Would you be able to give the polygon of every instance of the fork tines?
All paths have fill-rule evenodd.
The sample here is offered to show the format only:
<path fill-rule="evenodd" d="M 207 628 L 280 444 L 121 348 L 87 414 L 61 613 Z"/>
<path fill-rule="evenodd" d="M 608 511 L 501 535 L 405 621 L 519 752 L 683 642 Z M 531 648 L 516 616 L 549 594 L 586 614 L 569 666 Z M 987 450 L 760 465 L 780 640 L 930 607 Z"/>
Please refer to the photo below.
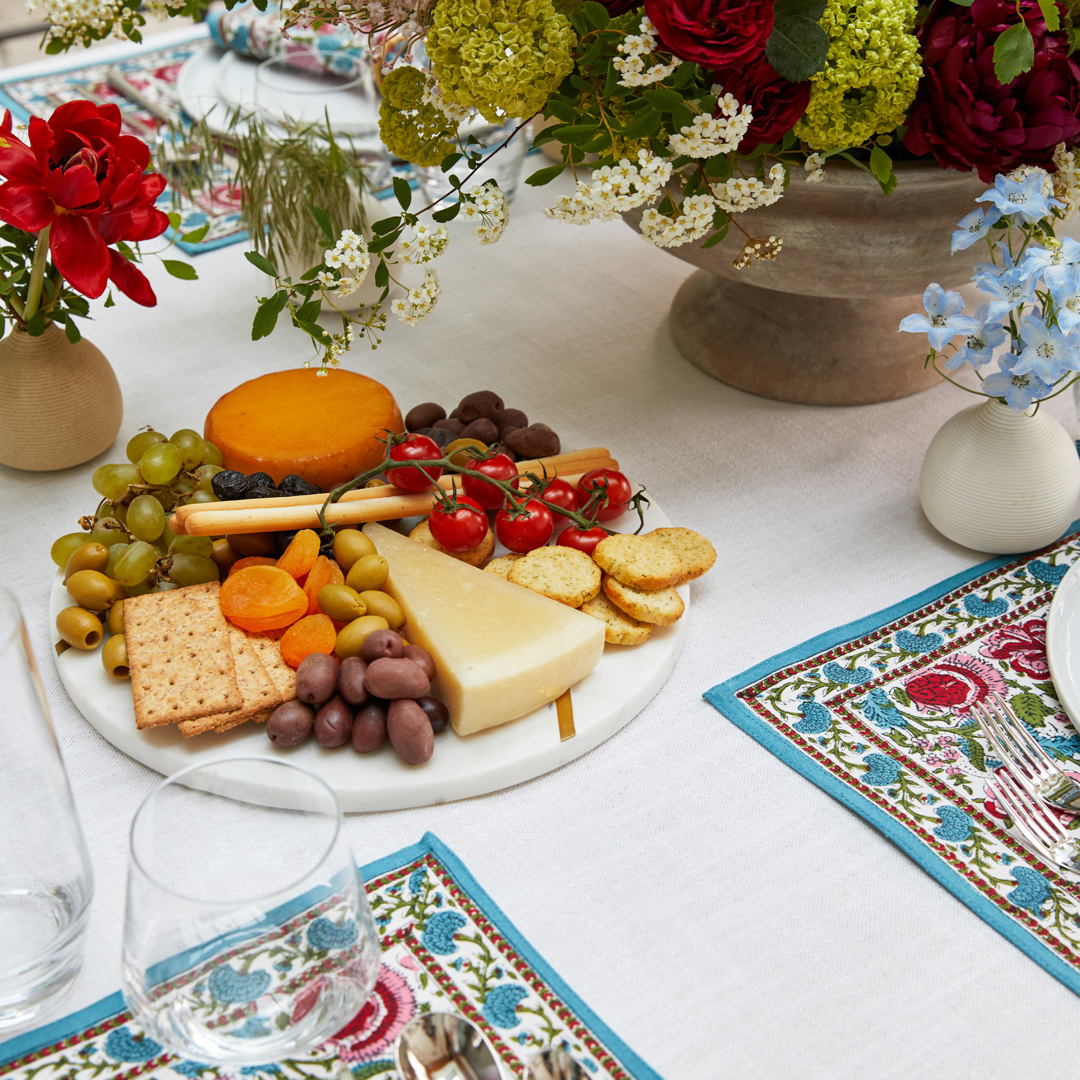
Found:
<path fill-rule="evenodd" d="M 1080 870 L 1080 848 L 1060 820 L 1034 796 L 1023 788 L 1009 772 L 1000 772 L 986 784 L 986 790 L 1004 809 L 1031 849 L 1042 858 L 1073 870 Z"/>

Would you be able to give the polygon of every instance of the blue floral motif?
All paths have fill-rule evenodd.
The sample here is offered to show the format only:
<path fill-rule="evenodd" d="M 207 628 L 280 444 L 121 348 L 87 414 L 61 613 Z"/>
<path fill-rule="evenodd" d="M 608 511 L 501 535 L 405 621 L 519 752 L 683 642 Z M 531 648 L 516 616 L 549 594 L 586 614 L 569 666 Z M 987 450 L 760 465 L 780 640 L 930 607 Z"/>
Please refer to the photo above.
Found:
<path fill-rule="evenodd" d="M 870 691 L 860 709 L 868 720 L 877 726 L 887 730 L 906 727 L 907 721 L 895 706 L 884 689 L 879 687 Z"/>
<path fill-rule="evenodd" d="M 970 616 L 977 618 L 990 618 L 999 616 L 1005 613 L 1009 607 L 1008 600 L 1003 597 L 999 597 L 988 601 L 974 595 L 968 595 L 963 600 L 963 605 Z"/>
<path fill-rule="evenodd" d="M 433 915 L 428 921 L 421 939 L 422 946 L 432 953 L 440 955 L 452 955 L 458 947 L 453 935 L 467 923 L 463 914 L 453 911 L 444 911 Z"/>
<path fill-rule="evenodd" d="M 863 759 L 864 763 L 869 765 L 869 770 L 861 777 L 864 783 L 874 786 L 885 786 L 896 782 L 900 773 L 900 764 L 890 756 L 879 753 L 873 753 Z"/>
<path fill-rule="evenodd" d="M 1035 579 L 1048 584 L 1059 584 L 1069 569 L 1069 565 L 1052 565 L 1041 560 L 1033 560 L 1028 563 L 1026 568 L 1029 574 Z"/>
<path fill-rule="evenodd" d="M 517 984 L 504 984 L 494 988 L 489 992 L 481 1010 L 485 1018 L 494 1026 L 505 1029 L 513 1028 L 520 1022 L 516 1013 L 517 1004 L 530 993 L 526 988 Z"/>
<path fill-rule="evenodd" d="M 355 943 L 359 935 L 358 926 L 352 919 L 346 919 L 339 926 L 323 916 L 312 922 L 308 929 L 307 934 L 309 946 L 316 950 L 328 950 L 345 948 Z"/>
<path fill-rule="evenodd" d="M 1020 866 L 1011 871 L 1011 876 L 1017 881 L 1018 887 L 1007 894 L 1007 899 L 1017 906 L 1026 908 L 1039 915 L 1042 905 L 1051 897 L 1051 889 L 1049 884 L 1043 876 L 1031 868 Z"/>
<path fill-rule="evenodd" d="M 412 872 L 408 880 L 408 888 L 411 895 L 415 897 L 419 895 L 427 879 L 426 868 L 420 867 Z"/>
<path fill-rule="evenodd" d="M 816 734 L 828 730 L 832 723 L 830 714 L 827 708 L 819 703 L 811 700 L 806 700 L 800 704 L 799 709 L 805 719 L 793 724 L 794 730 L 802 734 Z"/>
<path fill-rule="evenodd" d="M 151 1060 L 163 1052 L 162 1046 L 150 1038 L 140 1035 L 133 1035 L 125 1025 L 110 1032 L 105 1042 L 104 1051 L 107 1056 L 120 1062 L 143 1062 Z"/>
<path fill-rule="evenodd" d="M 958 843 L 969 839 L 971 822 L 968 814 L 954 806 L 942 806 L 935 811 L 942 824 L 933 829 L 934 835 L 947 842 Z"/>
<path fill-rule="evenodd" d="M 244 1003 L 254 1000 L 263 994 L 270 985 L 271 979 L 269 972 L 258 970 L 244 976 L 233 969 L 226 963 L 214 969 L 209 979 L 209 989 L 212 996 L 218 1003 Z"/>
<path fill-rule="evenodd" d="M 242 1026 L 230 1032 L 231 1036 L 244 1039 L 261 1038 L 271 1035 L 272 1031 L 268 1028 L 263 1018 L 256 1016 L 251 1016 L 246 1018 Z"/>
<path fill-rule="evenodd" d="M 170 1064 L 170 1068 L 181 1075 L 186 1077 L 193 1078 L 198 1077 L 202 1072 L 210 1070 L 212 1067 L 206 1064 L 198 1062 L 184 1060 L 177 1063 Z"/>
<path fill-rule="evenodd" d="M 869 668 L 860 666 L 853 669 L 849 669 L 834 661 L 830 661 L 822 667 L 822 675 L 831 682 L 854 685 L 866 682 L 874 677 L 874 672 Z"/>
<path fill-rule="evenodd" d="M 929 653 L 940 647 L 944 642 L 944 638 L 938 633 L 930 633 L 923 635 L 917 635 L 907 630 L 900 630 L 895 634 L 894 639 L 898 648 L 905 652 L 917 654 Z"/>

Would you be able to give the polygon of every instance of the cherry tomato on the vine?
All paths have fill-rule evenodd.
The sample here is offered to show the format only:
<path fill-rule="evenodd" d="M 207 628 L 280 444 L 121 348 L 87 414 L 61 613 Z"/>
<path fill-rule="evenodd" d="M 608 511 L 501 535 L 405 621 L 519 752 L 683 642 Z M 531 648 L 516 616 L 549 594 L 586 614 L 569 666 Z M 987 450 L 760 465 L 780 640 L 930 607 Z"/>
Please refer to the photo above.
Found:
<path fill-rule="evenodd" d="M 568 511 L 576 511 L 579 506 L 578 492 L 565 480 L 561 478 L 554 478 L 539 496 L 544 502 Z M 555 532 L 570 524 L 568 519 L 560 513 L 553 511 L 553 520 Z M 519 477 L 512 481 L 512 486 L 518 490 L 526 490 L 531 486 L 526 477 Z"/>
<path fill-rule="evenodd" d="M 486 509 L 497 509 L 502 506 L 506 495 L 493 484 L 466 475 L 461 479 L 464 492 Z M 468 466 L 474 470 L 499 481 L 509 481 L 518 476 L 517 467 L 507 455 L 499 453 L 482 462 L 467 462 Z"/>
<path fill-rule="evenodd" d="M 394 461 L 419 461 L 438 460 L 443 456 L 443 452 L 431 438 L 423 435 L 413 434 L 403 442 L 391 448 L 389 458 Z M 414 468 L 405 467 L 388 470 L 385 475 L 390 484 L 404 491 L 417 492 L 427 491 L 442 473 L 441 467 L 421 470 Z"/>
<path fill-rule="evenodd" d="M 503 507 L 495 517 L 495 535 L 508 550 L 519 553 L 525 553 L 545 545 L 551 538 L 553 531 L 553 521 L 551 512 L 542 503 L 531 499 L 524 507 L 525 513 L 516 518 L 512 517 L 509 505 Z"/>
<path fill-rule="evenodd" d="M 482 507 L 473 499 L 467 496 L 457 496 L 458 506 L 447 509 L 441 505 L 436 505 L 431 512 L 428 522 L 432 536 L 443 547 L 450 551 L 457 552 L 471 551 L 480 545 L 488 531 L 487 517 Z"/>
<path fill-rule="evenodd" d="M 605 496 L 591 513 L 595 520 L 606 521 L 619 517 L 627 508 L 633 493 L 630 483 L 623 473 L 611 469 L 596 469 L 588 472 L 581 478 L 578 489 L 580 505 L 584 508 L 592 491 L 602 486 L 601 481 L 607 479 L 607 490 Z"/>
<path fill-rule="evenodd" d="M 557 545 L 570 547 L 581 551 L 591 556 L 596 547 L 608 534 L 601 526 L 595 526 L 587 530 L 582 530 L 572 525 L 564 530 L 557 541 Z"/>

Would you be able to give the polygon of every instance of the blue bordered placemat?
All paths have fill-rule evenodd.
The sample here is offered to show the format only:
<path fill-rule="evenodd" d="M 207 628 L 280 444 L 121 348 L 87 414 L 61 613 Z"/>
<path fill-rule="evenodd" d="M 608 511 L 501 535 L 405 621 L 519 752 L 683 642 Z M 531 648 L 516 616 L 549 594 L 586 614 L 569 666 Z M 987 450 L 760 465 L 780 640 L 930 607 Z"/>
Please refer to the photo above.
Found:
<path fill-rule="evenodd" d="M 429 832 L 421 842 L 361 868 L 382 944 L 382 966 L 373 998 L 339 1034 L 304 1057 L 265 1067 L 246 1067 L 242 1071 L 258 1080 L 335 1080 L 344 1063 L 358 1080 L 392 1080 L 397 1075 L 392 1060 L 394 1040 L 408 1019 L 428 1011 L 459 1011 L 482 1030 L 510 1075 L 523 1078 L 529 1058 L 552 1045 L 566 1049 L 596 1080 L 660 1080 L 659 1074 L 644 1063 L 588 1008 L 514 926 L 451 850 Z M 138 1029 L 118 992 L 70 1016 L 0 1044 L 0 1075 L 16 1080 L 122 1080 L 153 1075 L 163 1080 L 216 1080 L 219 1072 L 210 1066 L 174 1058 Z M 301 937 L 315 928 L 323 908 L 315 904 L 296 915 L 294 933 Z"/>

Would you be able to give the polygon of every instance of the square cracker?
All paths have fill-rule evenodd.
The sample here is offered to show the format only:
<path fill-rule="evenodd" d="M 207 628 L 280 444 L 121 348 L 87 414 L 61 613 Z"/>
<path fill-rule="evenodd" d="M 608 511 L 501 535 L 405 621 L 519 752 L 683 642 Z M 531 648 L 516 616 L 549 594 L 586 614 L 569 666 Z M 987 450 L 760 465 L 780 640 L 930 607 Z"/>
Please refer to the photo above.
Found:
<path fill-rule="evenodd" d="M 262 714 L 264 720 L 271 710 L 282 702 L 282 696 L 261 662 L 258 654 L 249 642 L 249 637 L 244 631 L 230 625 L 228 630 L 237 682 L 244 702 L 239 709 L 210 714 L 199 718 L 180 722 L 178 726 L 185 739 L 209 730 L 223 731 Z"/>
<path fill-rule="evenodd" d="M 219 583 L 213 582 L 160 593 L 150 593 L 124 600 L 124 626 L 137 728 L 146 729 L 236 709 L 243 705 L 229 642 L 228 626 L 219 606 Z"/>
<path fill-rule="evenodd" d="M 246 634 L 247 641 L 255 650 L 264 668 L 274 683 L 284 703 L 294 699 L 296 695 L 295 691 L 296 673 L 282 658 L 278 641 L 268 635 L 260 634 Z"/>

